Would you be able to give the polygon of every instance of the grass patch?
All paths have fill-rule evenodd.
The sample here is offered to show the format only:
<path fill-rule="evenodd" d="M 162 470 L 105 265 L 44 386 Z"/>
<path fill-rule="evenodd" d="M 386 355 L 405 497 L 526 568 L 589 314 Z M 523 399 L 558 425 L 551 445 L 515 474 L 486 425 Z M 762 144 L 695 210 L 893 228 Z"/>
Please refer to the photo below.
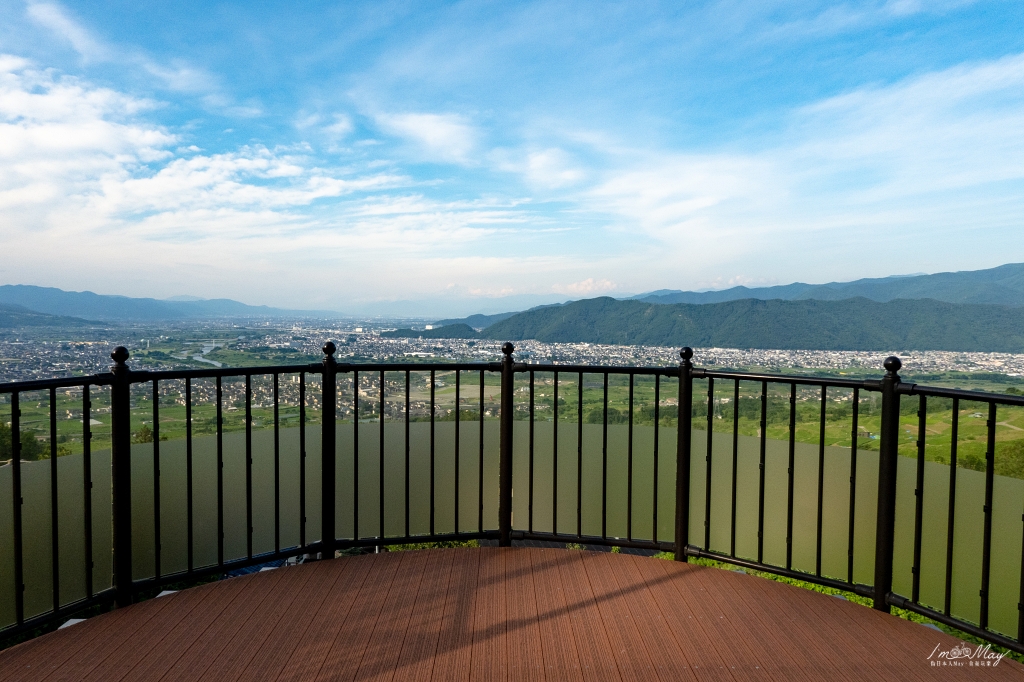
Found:
<path fill-rule="evenodd" d="M 430 549 L 450 548 L 471 547 L 475 548 L 480 546 L 479 541 L 474 539 L 466 541 L 446 541 L 390 545 L 383 547 L 387 551 L 404 551 Z"/>

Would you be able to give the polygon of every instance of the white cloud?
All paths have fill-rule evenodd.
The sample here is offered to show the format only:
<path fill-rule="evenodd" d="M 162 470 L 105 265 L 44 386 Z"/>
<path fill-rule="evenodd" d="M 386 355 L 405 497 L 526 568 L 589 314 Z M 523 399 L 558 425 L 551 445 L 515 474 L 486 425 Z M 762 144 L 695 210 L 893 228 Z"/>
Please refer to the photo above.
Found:
<path fill-rule="evenodd" d="M 467 164 L 473 164 L 473 153 L 476 148 L 478 135 L 475 129 L 461 116 L 452 114 L 405 113 L 403 114 L 383 114 L 376 117 L 377 123 L 385 132 L 405 139 L 413 144 L 424 155 L 430 160 Z"/>
<path fill-rule="evenodd" d="M 209 93 L 216 92 L 219 88 L 215 78 L 205 71 L 178 60 L 168 66 L 162 65 L 147 58 L 136 58 L 144 70 L 159 79 L 168 90 L 190 93 Z M 230 106 L 222 99 L 215 102 L 219 106 Z M 210 95 L 210 97 L 223 97 L 216 95 Z"/>
<path fill-rule="evenodd" d="M 587 278 L 583 280 L 565 285 L 556 285 L 552 287 L 552 291 L 570 296 L 587 297 L 601 295 L 613 291 L 618 288 L 616 284 L 610 280 L 604 279 Z"/>
<path fill-rule="evenodd" d="M 138 122 L 133 116 L 154 107 L 152 102 L 138 99 L 104 88 L 91 87 L 75 79 L 58 77 L 51 72 L 34 69 L 28 61 L 9 56 L 0 56 L 0 206 L 7 208 L 63 201 L 96 186 L 98 179 L 105 177 L 123 178 L 131 169 L 169 156 L 167 148 L 176 141 L 176 136 L 159 127 Z"/>
<path fill-rule="evenodd" d="M 531 186 L 539 190 L 555 190 L 578 184 L 587 177 L 587 173 L 579 164 L 575 163 L 570 155 L 558 147 L 551 147 L 543 149 L 522 152 L 517 150 L 499 149 L 492 151 L 489 157 L 497 169 L 521 175 Z"/>
<path fill-rule="evenodd" d="M 350 117 L 345 114 L 339 113 L 334 115 L 333 122 L 328 125 L 324 126 L 324 131 L 334 137 L 342 138 L 348 135 L 354 130 L 354 125 Z"/>

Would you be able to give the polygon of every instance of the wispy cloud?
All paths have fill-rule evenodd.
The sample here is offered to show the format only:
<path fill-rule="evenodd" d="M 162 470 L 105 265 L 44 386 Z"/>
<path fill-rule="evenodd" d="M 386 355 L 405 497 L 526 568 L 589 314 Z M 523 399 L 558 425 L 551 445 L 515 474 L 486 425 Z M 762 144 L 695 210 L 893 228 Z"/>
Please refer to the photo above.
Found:
<path fill-rule="evenodd" d="M 974 4 L 979 0 L 930 0 L 926 2 L 919 0 L 862 0 L 858 2 L 830 3 L 820 9 L 812 4 L 804 15 L 777 22 L 770 22 L 762 29 L 762 36 L 778 39 L 801 37 L 824 37 L 904 20 L 919 14 L 940 14 Z M 798 13 L 804 8 L 795 8 Z"/>
<path fill-rule="evenodd" d="M 111 58 L 111 50 L 95 38 L 92 34 L 70 18 L 61 6 L 51 3 L 29 3 L 26 10 L 29 17 L 38 24 L 54 33 L 58 37 L 66 41 L 84 59 L 96 61 L 105 61 Z"/>
<path fill-rule="evenodd" d="M 609 293 L 617 289 L 617 285 L 612 281 L 605 279 L 596 279 L 591 277 L 580 281 L 564 285 L 556 285 L 551 289 L 558 293 L 565 294 L 569 296 L 582 298 Z"/>
<path fill-rule="evenodd" d="M 463 164 L 475 164 L 473 153 L 477 148 L 478 133 L 463 116 L 454 114 L 414 113 L 402 113 L 400 114 L 381 114 L 376 117 L 378 125 L 387 133 L 403 138 L 412 144 L 415 150 L 427 160 Z"/>
<path fill-rule="evenodd" d="M 103 41 L 78 22 L 58 3 L 29 3 L 25 11 L 31 20 L 71 46 L 85 62 L 123 63 L 145 72 L 166 91 L 197 95 L 206 106 L 230 116 L 249 118 L 262 115 L 262 108 L 254 103 L 238 103 L 225 93 L 217 78 L 205 70 L 189 63 L 183 59 L 175 59 L 163 64 L 134 47 L 114 46 Z"/>

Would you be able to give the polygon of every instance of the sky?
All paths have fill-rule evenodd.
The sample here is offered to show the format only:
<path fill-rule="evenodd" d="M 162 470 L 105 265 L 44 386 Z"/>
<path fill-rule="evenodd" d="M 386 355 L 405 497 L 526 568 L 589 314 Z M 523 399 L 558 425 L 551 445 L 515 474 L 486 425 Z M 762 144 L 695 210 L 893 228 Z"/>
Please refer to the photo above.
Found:
<path fill-rule="evenodd" d="M 838 3 L 807 0 L 694 2 L 331 2 L 0 2 L 0 282 L 159 298 L 186 295 L 302 309 L 437 315 L 514 310 L 550 301 L 668 289 L 714 289 L 985 268 L 1024 260 L 1024 7 L 1017 1 L 892 0 Z"/>

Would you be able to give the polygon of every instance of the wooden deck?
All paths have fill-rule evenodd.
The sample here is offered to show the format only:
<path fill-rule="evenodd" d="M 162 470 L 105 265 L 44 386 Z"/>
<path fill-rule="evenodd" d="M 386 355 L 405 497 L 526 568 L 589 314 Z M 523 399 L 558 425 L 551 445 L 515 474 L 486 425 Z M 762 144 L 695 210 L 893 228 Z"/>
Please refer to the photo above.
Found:
<path fill-rule="evenodd" d="M 278 569 L 201 586 L 105 614 L 0 652 L 0 681 L 15 680 L 460 680 L 631 680 L 830 679 L 1024 679 L 1024 668 L 1005 659 L 995 668 L 934 668 L 927 659 L 939 643 L 946 650 L 959 641 L 937 631 L 836 598 L 739 573 L 622 554 L 535 548 L 486 548 L 396 552 L 339 559 Z"/>

